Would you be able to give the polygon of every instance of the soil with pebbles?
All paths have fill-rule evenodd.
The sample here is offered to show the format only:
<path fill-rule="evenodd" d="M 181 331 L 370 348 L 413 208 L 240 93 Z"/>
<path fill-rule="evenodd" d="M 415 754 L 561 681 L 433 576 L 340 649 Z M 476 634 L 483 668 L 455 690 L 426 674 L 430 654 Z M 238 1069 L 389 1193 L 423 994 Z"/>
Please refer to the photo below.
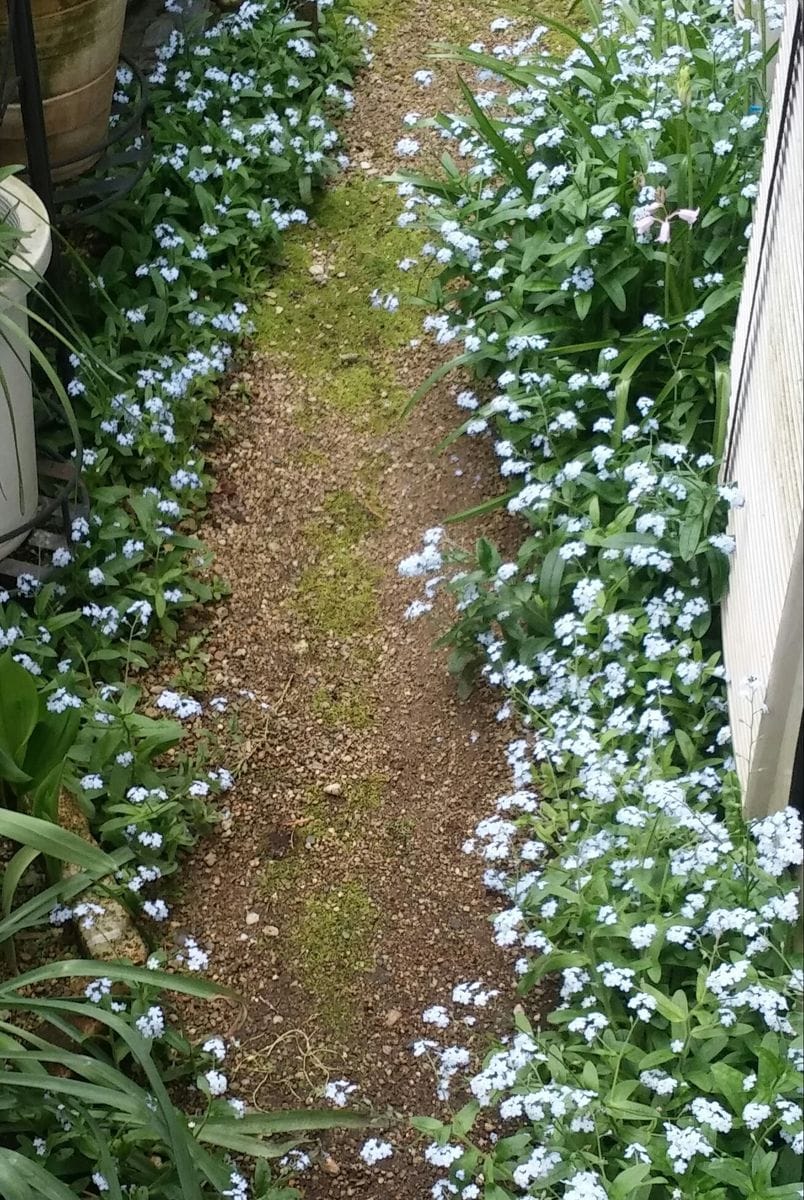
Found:
<path fill-rule="evenodd" d="M 449 624 L 446 607 L 415 623 L 401 619 L 418 586 L 396 574 L 397 561 L 419 547 L 422 530 L 500 490 L 488 448 L 465 440 L 441 457 L 433 449 L 456 421 L 454 380 L 434 389 L 409 418 L 374 428 L 330 410 L 289 359 L 254 351 L 218 409 L 218 421 L 230 429 L 211 454 L 218 485 L 203 532 L 232 595 L 208 615 L 209 695 L 257 694 L 215 724 L 216 758 L 236 767 L 237 781 L 225 823 L 193 853 L 182 872 L 182 894 L 174 910 L 174 931 L 189 929 L 211 952 L 213 977 L 239 990 L 246 1003 L 236 1020 L 225 1007 L 188 1010 L 191 1033 L 230 1028 L 241 1044 L 228 1065 L 232 1092 L 259 1108 L 318 1103 L 326 1079 L 348 1077 L 378 1112 L 434 1112 L 434 1073 L 426 1059 L 413 1059 L 409 1044 L 433 1031 L 420 1023 L 424 1007 L 448 1001 L 455 982 L 478 979 L 501 993 L 474 1025 L 446 1036 L 484 1048 L 490 1028 L 507 1029 L 513 1000 L 511 963 L 490 937 L 489 920 L 495 905 L 461 844 L 507 784 L 503 728 L 494 720 L 495 699 L 481 692 L 462 703 L 432 640 Z M 416 0 L 396 32 L 382 40 L 372 69 L 360 82 L 345 135 L 355 172 L 382 175 L 399 167 L 394 151 L 404 113 L 450 103 L 458 88 L 442 74 L 424 94 L 410 78 L 442 31 L 443 4 Z M 362 525 L 357 549 L 372 581 L 374 613 L 361 629 L 344 634 L 312 627 L 298 584 L 319 553 L 309 528 L 328 524 L 327 499 L 336 494 L 355 496 L 378 518 Z M 365 1133 L 326 1135 L 323 1164 L 297 1182 L 307 1200 L 356 1196 L 364 1200 L 425 1200 L 434 1178 L 404 1122 L 389 1133 L 395 1156 L 369 1170 L 356 1155 Z M 322 895 L 333 907 L 356 884 L 367 900 L 353 962 L 349 944 L 317 948 L 336 973 L 341 960 L 349 983 L 343 1007 L 333 1016 L 327 986 L 323 997 L 303 960 L 299 930 Z M 389 353 L 388 374 L 412 391 L 435 365 L 431 347 Z M 365 710 L 360 719 L 331 719 L 355 688 Z M 489 16 L 465 9 L 466 40 L 486 34 Z M 371 802 L 349 812 L 351 788 L 374 780 Z M 483 532 L 506 536 L 500 516 L 483 518 Z M 305 278 L 300 287 L 320 286 L 321 320 L 327 320 L 327 286 Z M 328 252 L 314 227 L 305 234 L 315 254 Z M 478 525 L 463 524 L 454 535 L 463 543 L 477 534 Z"/>

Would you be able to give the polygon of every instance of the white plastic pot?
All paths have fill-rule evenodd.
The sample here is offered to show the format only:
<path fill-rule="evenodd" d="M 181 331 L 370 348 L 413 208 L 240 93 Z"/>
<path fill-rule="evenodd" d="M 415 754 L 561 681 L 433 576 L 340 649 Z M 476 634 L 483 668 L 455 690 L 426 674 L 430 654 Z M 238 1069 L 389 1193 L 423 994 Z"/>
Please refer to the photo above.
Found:
<path fill-rule="evenodd" d="M 9 177 L 0 184 L 0 219 L 22 231 L 23 236 L 8 266 L 0 269 L 0 310 L 5 318 L 0 330 L 0 477 L 0 558 L 7 556 L 24 540 L 26 534 L 4 539 L 4 535 L 34 517 L 38 504 L 38 487 L 32 389 L 30 374 L 30 356 L 27 342 L 28 324 L 25 308 L 29 292 L 37 286 L 50 260 L 51 234 L 46 209 L 36 193 L 15 177 Z M 19 329 L 19 335 L 7 327 L 6 320 L 14 323 Z"/>

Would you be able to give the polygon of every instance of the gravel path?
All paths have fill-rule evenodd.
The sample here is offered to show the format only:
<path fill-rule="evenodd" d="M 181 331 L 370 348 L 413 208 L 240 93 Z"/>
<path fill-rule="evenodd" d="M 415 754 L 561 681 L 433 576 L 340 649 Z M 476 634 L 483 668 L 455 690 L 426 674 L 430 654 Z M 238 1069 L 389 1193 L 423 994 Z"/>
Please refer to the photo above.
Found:
<path fill-rule="evenodd" d="M 428 1033 L 419 1016 L 427 1005 L 446 1001 L 459 980 L 481 980 L 501 993 L 469 1035 L 476 1039 L 511 1012 L 510 965 L 489 936 L 488 921 L 494 905 L 460 846 L 506 784 L 501 733 L 487 695 L 461 702 L 432 641 L 447 626 L 445 611 L 414 623 L 401 619 L 416 587 L 396 574 L 397 561 L 418 547 L 422 530 L 499 490 L 486 447 L 470 445 L 437 457 L 433 449 L 455 422 L 455 380 L 431 393 L 406 422 L 392 414 L 435 364 L 430 348 L 408 346 L 408 335 L 369 308 L 362 251 L 396 240 L 395 210 L 378 178 L 398 168 L 394 148 L 407 110 L 431 111 L 458 91 L 453 72 L 423 93 L 411 79 L 433 40 L 459 28 L 467 40 L 488 34 L 489 9 L 413 0 L 397 27 L 381 28 L 374 68 L 361 80 L 344 136 L 354 166 L 322 202 L 316 220 L 288 250 L 288 266 L 267 296 L 255 348 L 219 406 L 213 464 L 219 486 L 203 534 L 232 593 L 209 617 L 205 689 L 231 698 L 247 690 L 209 732 L 214 758 L 237 768 L 229 820 L 193 854 L 183 872 L 173 931 L 190 930 L 211 950 L 214 977 L 238 989 L 247 1001 L 235 1031 L 241 1046 L 231 1067 L 232 1091 L 259 1108 L 317 1103 L 326 1080 L 346 1076 L 378 1111 L 433 1112 L 433 1073 L 425 1059 L 412 1059 L 410 1042 Z M 323 1166 L 298 1182 L 307 1200 L 356 1196 L 364 1200 L 425 1200 L 433 1180 L 411 1148 L 412 1135 L 401 1127 L 389 1135 L 398 1148 L 392 1160 L 368 1170 L 355 1155 L 363 1137 L 328 1137 Z M 188 1017 L 194 1033 L 232 1023 L 231 1010 L 217 1014 L 191 1010 Z M 478 531 L 464 524 L 456 536 L 464 542 Z"/>

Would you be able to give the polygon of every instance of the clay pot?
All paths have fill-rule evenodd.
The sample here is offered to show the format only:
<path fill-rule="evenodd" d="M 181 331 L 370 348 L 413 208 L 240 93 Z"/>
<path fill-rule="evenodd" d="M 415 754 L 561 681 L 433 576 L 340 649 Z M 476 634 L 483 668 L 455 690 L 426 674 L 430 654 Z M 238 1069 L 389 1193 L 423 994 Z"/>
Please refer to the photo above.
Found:
<path fill-rule="evenodd" d="M 62 180 L 76 176 L 91 167 L 100 155 L 96 149 L 106 137 L 121 43 L 126 0 L 31 0 L 49 152 L 54 180 Z M 4 116 L 0 130 L 0 164 L 26 164 L 22 121 L 19 106 L 11 103 Z M 0 5 L 0 39 L 6 39 L 8 32 L 6 4 Z"/>

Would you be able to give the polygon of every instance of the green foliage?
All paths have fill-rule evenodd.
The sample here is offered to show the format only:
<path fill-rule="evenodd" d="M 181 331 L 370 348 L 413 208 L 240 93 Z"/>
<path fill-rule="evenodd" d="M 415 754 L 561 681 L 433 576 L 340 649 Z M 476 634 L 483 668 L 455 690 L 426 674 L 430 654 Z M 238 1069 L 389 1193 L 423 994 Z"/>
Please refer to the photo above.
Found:
<path fill-rule="evenodd" d="M 734 27 L 730 5 L 665 5 L 604 3 L 601 24 L 589 42 L 562 28 L 578 48 L 564 61 L 533 48 L 495 57 L 466 52 L 458 57 L 483 71 L 479 93 L 464 90 L 465 112 L 435 118 L 434 124 L 461 141 L 461 165 L 445 156 L 440 177 L 413 176 L 408 204 L 446 262 L 430 293 L 438 340 L 464 346 L 452 363 L 470 367 L 479 384 L 458 401 L 472 412 L 460 432 L 493 434 L 506 492 L 501 501 L 522 523 L 518 548 L 505 552 L 481 537 L 470 555 L 451 551 L 439 529 L 402 566 L 407 575 L 443 575 L 445 562 L 459 563 L 449 583 L 460 612 L 448 636 L 452 670 L 467 683 L 480 674 L 505 693 L 499 716 L 521 721 L 507 751 L 514 786 L 477 830 L 477 848 L 509 907 L 494 919 L 497 942 L 520 951 L 516 1032 L 469 1082 L 474 1099 L 449 1123 L 423 1117 L 416 1126 L 442 1146 L 456 1195 L 470 1180 L 484 1200 L 506 1200 L 524 1194 L 570 1200 L 794 1197 L 800 1180 L 802 1066 L 801 957 L 794 948 L 802 822 L 792 808 L 747 825 L 742 818 L 727 723 L 717 622 L 734 540 L 723 531 L 739 489 L 717 481 L 728 399 L 728 363 L 762 143 L 765 36 L 749 21 Z M 541 1005 L 546 977 L 556 1004 L 544 1030 L 529 1022 L 527 1004 Z M 472 1132 L 479 1114 L 496 1135 L 492 1145 Z M 742 683 L 757 710 L 762 692 L 750 678 Z"/>
<path fill-rule="evenodd" d="M 7 809 L 0 809 L 0 835 L 21 845 L 4 869 L 0 941 L 13 959 L 13 936 L 47 921 L 93 923 L 101 890 L 160 919 L 160 901 L 145 899 L 212 817 L 212 800 L 232 779 L 181 750 L 182 721 L 202 711 L 195 699 L 166 691 L 149 714 L 134 679 L 178 633 L 183 611 L 217 594 L 205 579 L 209 562 L 192 533 L 210 483 L 198 445 L 234 341 L 250 330 L 246 306 L 263 285 L 266 266 L 280 261 L 282 230 L 304 220 L 315 190 L 336 171 L 334 118 L 347 104 L 353 72 L 362 60 L 360 24 L 340 13 L 322 23 L 319 41 L 276 0 L 267 0 L 174 36 L 160 53 L 151 81 L 153 158 L 132 193 L 106 210 L 75 269 L 69 308 L 77 331 L 75 376 L 64 395 L 45 354 L 31 346 L 47 390 L 61 397 L 90 496 L 90 515 L 73 523 L 69 551 L 58 551 L 46 583 L 22 575 L 12 593 L 0 592 L 0 786 Z M 12 1200 L 102 1193 L 112 1200 L 189 1200 L 244 1193 L 247 1184 L 234 1161 L 257 1161 L 247 1188 L 255 1200 L 285 1200 L 297 1193 L 281 1183 L 296 1161 L 287 1152 L 312 1132 L 337 1123 L 331 1111 L 240 1115 L 224 1094 L 219 1050 L 198 1050 L 171 1024 L 170 992 L 206 999 L 222 990 L 193 977 L 160 970 L 166 956 L 157 953 L 143 969 L 122 963 L 56 962 L 0 983 L 0 1193 Z M 59 788 L 74 793 L 103 848 L 89 844 L 55 825 Z M 32 894 L 31 871 L 40 856 L 82 868 Z M 189 659 L 201 649 L 198 639 L 185 647 L 178 685 L 204 688 L 204 678 Z M 43 410 L 40 449 L 71 450 Z M 207 958 L 191 939 L 176 956 L 193 971 Z M 46 295 L 32 320 L 53 334 Z M 117 85 L 124 92 L 131 83 L 124 69 Z"/>

